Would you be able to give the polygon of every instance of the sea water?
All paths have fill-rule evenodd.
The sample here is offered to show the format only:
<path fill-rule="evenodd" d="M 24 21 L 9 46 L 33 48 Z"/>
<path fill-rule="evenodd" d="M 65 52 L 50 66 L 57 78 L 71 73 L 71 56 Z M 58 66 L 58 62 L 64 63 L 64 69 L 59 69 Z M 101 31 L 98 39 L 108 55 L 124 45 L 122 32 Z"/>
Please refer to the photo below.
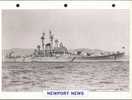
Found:
<path fill-rule="evenodd" d="M 63 89 L 61 90 L 68 89 L 86 89 L 89 91 L 105 91 L 103 92 L 112 91 L 128 91 L 129 89 L 129 62 L 127 61 L 113 61 L 109 62 L 101 61 L 103 62 L 99 62 L 75 63 L 26 63 L 2 63 L 2 91 L 33 91 L 37 92 L 38 91 L 42 91 L 46 89 Z"/>

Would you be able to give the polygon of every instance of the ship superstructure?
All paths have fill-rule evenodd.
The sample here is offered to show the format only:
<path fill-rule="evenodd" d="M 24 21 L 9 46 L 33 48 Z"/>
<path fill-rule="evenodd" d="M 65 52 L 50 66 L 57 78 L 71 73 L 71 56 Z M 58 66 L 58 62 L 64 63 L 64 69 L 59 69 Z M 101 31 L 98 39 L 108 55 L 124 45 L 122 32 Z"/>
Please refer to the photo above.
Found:
<path fill-rule="evenodd" d="M 37 47 L 34 51 L 34 54 L 32 54 L 36 57 L 53 57 L 58 55 L 59 56 L 65 55 L 68 54 L 68 50 L 67 49 L 63 44 L 61 41 L 60 43 L 58 39 L 54 39 L 54 35 L 53 35 L 51 30 L 49 30 L 49 40 L 51 41 L 47 42 L 46 42 L 45 38 L 46 40 L 45 33 L 42 33 L 42 35 L 40 39 L 41 39 L 41 45 L 37 45 Z"/>

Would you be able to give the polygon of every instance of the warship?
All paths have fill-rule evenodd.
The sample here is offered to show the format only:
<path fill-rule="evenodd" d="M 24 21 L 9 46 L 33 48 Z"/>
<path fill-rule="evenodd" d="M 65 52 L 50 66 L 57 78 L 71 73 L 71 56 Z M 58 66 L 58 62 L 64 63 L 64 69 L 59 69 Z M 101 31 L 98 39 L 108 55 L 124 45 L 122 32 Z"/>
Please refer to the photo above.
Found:
<path fill-rule="evenodd" d="M 53 35 L 51 30 L 49 30 L 48 40 L 49 40 L 47 43 L 46 38 L 46 34 L 44 33 L 43 32 L 41 38 L 40 36 L 41 42 L 41 44 L 36 46 L 36 50 L 35 48 L 34 51 L 32 55 L 24 57 L 14 57 L 10 55 L 13 53 L 13 52 L 8 55 L 3 61 L 6 62 L 73 62 L 90 61 L 112 61 L 110 60 L 114 61 L 117 61 L 124 57 L 125 53 L 126 52 L 122 52 L 116 51 L 118 52 L 103 54 L 105 53 L 100 53 L 100 55 L 94 55 L 87 52 L 86 54 L 83 54 L 83 51 L 78 51 L 75 53 L 70 52 L 63 44 L 63 43 L 59 41 L 60 40 L 54 38 L 54 35 Z M 123 49 L 125 48 L 124 46 Z"/>

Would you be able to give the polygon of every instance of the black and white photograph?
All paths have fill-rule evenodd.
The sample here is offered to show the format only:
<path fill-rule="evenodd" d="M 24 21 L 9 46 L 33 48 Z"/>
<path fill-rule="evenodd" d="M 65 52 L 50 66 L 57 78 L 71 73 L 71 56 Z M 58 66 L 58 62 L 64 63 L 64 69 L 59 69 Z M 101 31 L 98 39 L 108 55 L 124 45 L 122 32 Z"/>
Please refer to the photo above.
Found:
<path fill-rule="evenodd" d="M 14 9 L 8 9 L 6 10 L 2 10 L 2 24 L 1 22 L 2 30 L 2 92 L 40 92 L 44 90 L 51 89 L 57 89 L 61 90 L 70 89 L 83 89 L 87 90 L 91 92 L 129 92 L 129 9 L 64 9 L 22 9 L 18 10 Z"/>

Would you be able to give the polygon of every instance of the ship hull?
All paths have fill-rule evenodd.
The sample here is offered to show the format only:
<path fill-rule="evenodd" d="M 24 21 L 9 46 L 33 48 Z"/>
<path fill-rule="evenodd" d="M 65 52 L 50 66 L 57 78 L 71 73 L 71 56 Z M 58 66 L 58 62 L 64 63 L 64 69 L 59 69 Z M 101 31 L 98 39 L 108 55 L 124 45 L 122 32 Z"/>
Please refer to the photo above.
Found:
<path fill-rule="evenodd" d="M 36 57 L 32 59 L 32 62 L 72 62 L 72 59 L 74 58 L 70 57 Z"/>
<path fill-rule="evenodd" d="M 76 56 L 74 60 L 74 62 L 81 62 L 94 61 L 129 61 L 127 60 L 129 59 L 125 58 L 124 53 L 118 53 L 120 54 L 115 54 L 100 56 Z"/>
<path fill-rule="evenodd" d="M 124 53 L 120 53 L 120 54 L 107 55 L 103 56 L 84 56 L 76 55 L 72 56 L 74 55 L 68 56 L 53 57 L 35 57 L 21 58 L 6 58 L 1 61 L 6 62 L 82 62 L 97 61 L 127 61 L 129 60 L 125 58 L 124 60 Z"/>

